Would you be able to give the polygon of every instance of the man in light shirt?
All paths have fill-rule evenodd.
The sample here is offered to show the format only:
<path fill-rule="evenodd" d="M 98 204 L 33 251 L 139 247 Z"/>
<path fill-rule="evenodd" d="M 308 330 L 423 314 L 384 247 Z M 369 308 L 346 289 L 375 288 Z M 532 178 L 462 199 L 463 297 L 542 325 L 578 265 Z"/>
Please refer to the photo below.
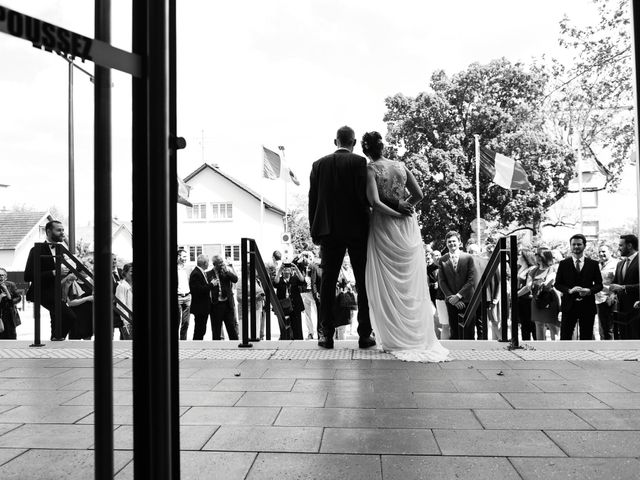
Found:
<path fill-rule="evenodd" d="M 187 252 L 183 249 L 179 249 L 178 252 L 177 266 L 178 282 L 178 305 L 179 309 L 178 316 L 180 328 L 179 329 L 180 340 L 187 340 L 187 335 L 190 319 L 191 298 L 189 284 L 190 269 L 187 268 L 186 264 L 188 257 Z"/>
<path fill-rule="evenodd" d="M 609 287 L 613 281 L 618 261 L 612 257 L 611 249 L 606 245 L 601 245 L 598 250 L 598 254 L 601 274 L 603 282 L 603 290 L 595 294 L 595 299 L 597 310 L 597 315 L 599 326 L 600 340 L 614 340 L 613 309 L 616 296 L 609 291 Z"/>

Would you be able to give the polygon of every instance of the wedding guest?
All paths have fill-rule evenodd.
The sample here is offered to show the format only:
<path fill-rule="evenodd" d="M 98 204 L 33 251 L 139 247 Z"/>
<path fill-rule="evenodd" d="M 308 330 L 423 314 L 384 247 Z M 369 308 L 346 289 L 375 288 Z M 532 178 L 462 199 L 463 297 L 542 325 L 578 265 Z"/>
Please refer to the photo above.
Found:
<path fill-rule="evenodd" d="M 631 234 L 627 235 L 622 235 L 619 240 L 619 253 L 626 259 L 618 264 L 614 277 L 613 282 L 610 286 L 610 291 L 617 295 L 618 305 L 617 309 L 619 318 L 618 327 L 620 334 L 620 338 L 624 340 L 635 340 L 640 339 L 640 315 L 634 309 L 634 305 L 639 299 L 639 282 L 638 255 L 638 238 L 634 235 Z"/>
<path fill-rule="evenodd" d="M 212 334 L 213 340 L 221 340 L 222 325 L 224 325 L 230 340 L 238 340 L 238 329 L 235 314 L 234 297 L 232 287 L 232 283 L 238 283 L 238 277 L 231 262 L 226 262 L 218 255 L 214 255 L 212 259 L 213 268 L 207 274 L 207 278 L 211 286 L 211 314 Z"/>
<path fill-rule="evenodd" d="M 354 315 L 357 310 L 357 299 L 355 289 L 355 276 L 349 262 L 348 254 L 346 256 L 340 271 L 336 288 L 335 312 L 334 316 L 335 326 L 334 340 L 344 340 L 347 329 L 351 327 Z"/>
<path fill-rule="evenodd" d="M 320 257 L 320 253 L 316 256 L 316 260 L 311 266 L 311 290 L 316 306 L 316 312 L 320 312 L 320 297 L 322 277 L 323 270 Z M 317 320 L 316 324 L 318 339 L 321 335 L 321 322 Z"/>
<path fill-rule="evenodd" d="M 0 339 L 7 340 L 13 340 L 17 339 L 16 329 L 21 323 L 19 314 L 16 305 L 20 302 L 22 298 L 16 287 L 15 283 L 7 280 L 8 274 L 4 268 L 0 268 L 0 319 L 3 325 L 3 330 L 0 334 Z"/>
<path fill-rule="evenodd" d="M 526 284 L 518 292 L 519 298 L 526 296 L 530 298 L 530 312 L 529 316 L 536 326 L 535 340 L 546 340 L 546 331 L 549 330 L 551 340 L 556 340 L 557 336 L 560 331 L 559 313 L 560 309 L 560 299 L 553 286 L 556 278 L 557 269 L 554 263 L 553 253 L 549 249 L 539 248 L 535 254 L 536 266 L 527 270 Z"/>
<path fill-rule="evenodd" d="M 463 315 L 472 296 L 474 287 L 474 277 L 475 273 L 472 256 L 467 253 L 461 251 L 461 244 L 460 236 L 456 231 L 451 231 L 446 234 L 445 241 L 449 252 L 442 257 L 438 274 L 439 284 L 445 297 L 449 320 L 451 324 L 451 339 L 459 339 L 458 326 L 460 315 Z M 465 338 L 472 339 L 474 336 L 472 324 L 465 333 Z"/>
<path fill-rule="evenodd" d="M 69 335 L 69 340 L 91 340 L 93 333 L 93 287 L 85 283 L 74 274 L 69 274 L 65 280 L 62 287 L 63 299 L 75 314 L 75 321 L 70 330 Z"/>
<path fill-rule="evenodd" d="M 115 296 L 121 302 L 133 313 L 133 292 L 132 285 L 133 263 L 128 263 L 123 266 L 122 273 L 123 278 L 117 286 Z M 132 324 L 130 321 L 129 315 L 125 310 L 121 309 L 120 317 L 122 321 L 123 325 L 120 329 L 120 340 L 128 340 L 132 339 Z"/>
<path fill-rule="evenodd" d="M 440 328 L 440 339 L 447 340 L 451 338 L 450 323 L 445 297 L 439 283 L 441 260 L 442 256 L 440 250 L 433 250 L 431 254 L 433 264 L 438 267 L 436 271 L 435 297 L 436 314 Z"/>
<path fill-rule="evenodd" d="M 34 278 L 37 274 L 40 278 L 41 298 L 41 306 L 49 311 L 51 322 L 51 341 L 64 341 L 75 320 L 75 314 L 63 301 L 61 305 L 61 318 L 56 318 L 55 297 L 55 281 L 62 282 L 69 272 L 65 266 L 61 269 L 61 278 L 56 279 L 55 252 L 55 245 L 63 241 L 64 237 L 64 228 L 61 222 L 52 219 L 45 226 L 46 241 L 41 245 L 32 247 L 29 253 L 24 273 L 25 282 L 31 282 L 26 294 L 26 300 L 34 302 Z M 34 272 L 34 255 L 40 255 L 40 272 Z"/>
<path fill-rule="evenodd" d="M 614 330 L 613 313 L 616 297 L 614 293 L 610 292 L 609 287 L 613 281 L 615 274 L 618 261 L 612 257 L 611 249 L 605 243 L 598 248 L 598 253 L 600 269 L 603 282 L 603 290 L 595 294 L 595 301 L 596 305 L 600 339 L 603 340 L 614 340 Z"/>
<path fill-rule="evenodd" d="M 304 277 L 304 282 L 301 286 L 301 296 L 304 305 L 305 321 L 305 325 L 308 333 L 306 338 L 310 340 L 314 339 L 313 335 L 316 330 L 317 318 L 317 310 L 311 287 L 311 273 L 313 261 L 313 254 L 309 251 L 303 251 L 299 256 L 297 262 L 294 262 Z"/>
<path fill-rule="evenodd" d="M 517 274 L 518 284 L 518 296 L 517 301 L 518 319 L 520 324 L 522 340 L 536 340 L 536 324 L 532 321 L 531 314 L 531 304 L 532 296 L 530 291 L 523 288 L 527 283 L 529 271 L 537 267 L 536 257 L 532 251 L 527 249 L 522 249 L 518 258 L 518 270 Z"/>
<path fill-rule="evenodd" d="M 594 319 L 596 313 L 595 294 L 603 289 L 602 279 L 598 262 L 585 256 L 584 252 L 587 242 L 586 237 L 580 233 L 570 237 L 570 247 L 573 254 L 559 263 L 555 281 L 555 288 L 562 293 L 561 309 L 562 313 L 561 332 L 561 340 L 571 340 L 577 323 L 579 326 L 579 334 L 580 340 L 592 340 Z"/>
<path fill-rule="evenodd" d="M 190 311 L 194 316 L 194 325 L 193 340 L 203 340 L 206 330 L 211 308 L 211 285 L 206 274 L 209 267 L 209 257 L 203 254 L 199 254 L 196 260 L 196 266 L 192 271 L 189 278 L 189 288 L 192 298 Z"/>
<path fill-rule="evenodd" d="M 254 302 L 256 314 L 256 324 L 259 329 L 259 336 L 260 340 L 264 339 L 265 325 L 265 313 L 263 310 L 265 302 L 265 293 L 256 271 L 255 288 L 255 297 Z M 239 330 L 238 328 L 239 337 L 242 337 L 243 317 L 243 301 L 242 297 L 243 293 L 243 283 L 240 277 L 236 289 L 236 295 Z M 249 337 L 251 334 L 251 322 L 250 309 L 248 322 L 249 328 Z M 249 297 L 249 310 L 251 307 L 251 300 Z M 249 292 L 248 298 L 250 295 L 250 290 Z"/>
<path fill-rule="evenodd" d="M 304 281 L 304 277 L 295 264 L 283 262 L 277 270 L 274 282 L 276 291 L 276 296 L 282 308 L 292 327 L 293 340 L 303 340 L 301 312 L 305 309 L 300 293 L 300 286 Z"/>
<path fill-rule="evenodd" d="M 179 326 L 179 336 L 180 340 L 187 340 L 187 336 L 190 320 L 191 296 L 189 286 L 189 280 L 190 272 L 186 265 L 188 258 L 187 252 L 183 249 L 179 249 L 178 252 L 177 265 L 178 287 L 177 296 L 178 294 L 178 312 L 177 323 Z"/>
<path fill-rule="evenodd" d="M 476 326 L 478 334 L 478 339 L 487 339 L 487 326 L 491 326 L 493 340 L 501 338 L 500 329 L 500 323 L 498 320 L 498 307 L 500 295 L 500 274 L 498 269 L 490 279 L 485 290 L 485 303 L 487 311 L 487 322 L 485 323 L 482 318 L 481 305 L 479 306 L 476 319 Z M 468 253 L 471 254 L 474 262 L 474 291 L 479 285 L 483 274 L 488 264 L 488 258 L 481 255 L 480 247 L 474 243 L 468 246 Z"/>

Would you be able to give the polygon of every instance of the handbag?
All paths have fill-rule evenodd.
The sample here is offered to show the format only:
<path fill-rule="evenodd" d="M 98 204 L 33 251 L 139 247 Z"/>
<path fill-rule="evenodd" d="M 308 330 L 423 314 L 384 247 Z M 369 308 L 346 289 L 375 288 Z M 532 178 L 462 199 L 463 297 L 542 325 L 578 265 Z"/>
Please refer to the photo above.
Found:
<path fill-rule="evenodd" d="M 549 309 L 553 302 L 553 292 L 549 290 L 545 290 L 544 288 L 540 287 L 533 290 L 533 299 L 535 304 L 537 308 L 542 309 Z"/>

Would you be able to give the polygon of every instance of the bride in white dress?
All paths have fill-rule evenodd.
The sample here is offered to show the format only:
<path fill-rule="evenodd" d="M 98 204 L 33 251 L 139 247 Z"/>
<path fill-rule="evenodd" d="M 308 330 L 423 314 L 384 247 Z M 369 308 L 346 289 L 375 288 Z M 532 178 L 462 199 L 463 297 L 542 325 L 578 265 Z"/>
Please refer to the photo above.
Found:
<path fill-rule="evenodd" d="M 388 160 L 382 157 L 383 144 L 381 135 L 375 131 L 364 134 L 362 142 L 363 153 L 372 161 L 368 164 L 367 197 L 373 209 L 370 221 L 365 278 L 371 322 L 377 341 L 383 350 L 404 361 L 427 362 L 439 362 L 448 360 L 448 350 L 441 345 L 435 334 L 433 317 L 434 309 L 429 293 L 424 249 L 420 230 L 415 213 L 403 215 L 387 205 L 406 209 L 411 208 L 421 200 L 423 196 L 415 178 L 401 162 Z M 405 201 L 407 189 L 411 196 Z"/>

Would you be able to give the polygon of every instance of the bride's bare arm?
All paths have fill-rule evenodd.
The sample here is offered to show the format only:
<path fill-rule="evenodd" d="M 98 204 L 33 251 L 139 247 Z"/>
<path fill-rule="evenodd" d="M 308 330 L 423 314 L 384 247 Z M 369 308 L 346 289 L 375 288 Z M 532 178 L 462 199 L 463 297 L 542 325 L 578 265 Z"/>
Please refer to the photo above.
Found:
<path fill-rule="evenodd" d="M 405 170 L 407 174 L 407 181 L 406 186 L 411 196 L 406 200 L 413 206 L 417 205 L 424 197 L 423 193 L 415 177 L 409 169 L 408 170 L 405 165 Z"/>
<path fill-rule="evenodd" d="M 402 217 L 402 215 L 396 211 L 384 204 L 380 199 L 378 194 L 378 190 L 375 178 L 375 172 L 371 168 L 367 168 L 367 185 L 366 192 L 368 201 L 372 208 L 382 213 L 395 217 Z"/>

